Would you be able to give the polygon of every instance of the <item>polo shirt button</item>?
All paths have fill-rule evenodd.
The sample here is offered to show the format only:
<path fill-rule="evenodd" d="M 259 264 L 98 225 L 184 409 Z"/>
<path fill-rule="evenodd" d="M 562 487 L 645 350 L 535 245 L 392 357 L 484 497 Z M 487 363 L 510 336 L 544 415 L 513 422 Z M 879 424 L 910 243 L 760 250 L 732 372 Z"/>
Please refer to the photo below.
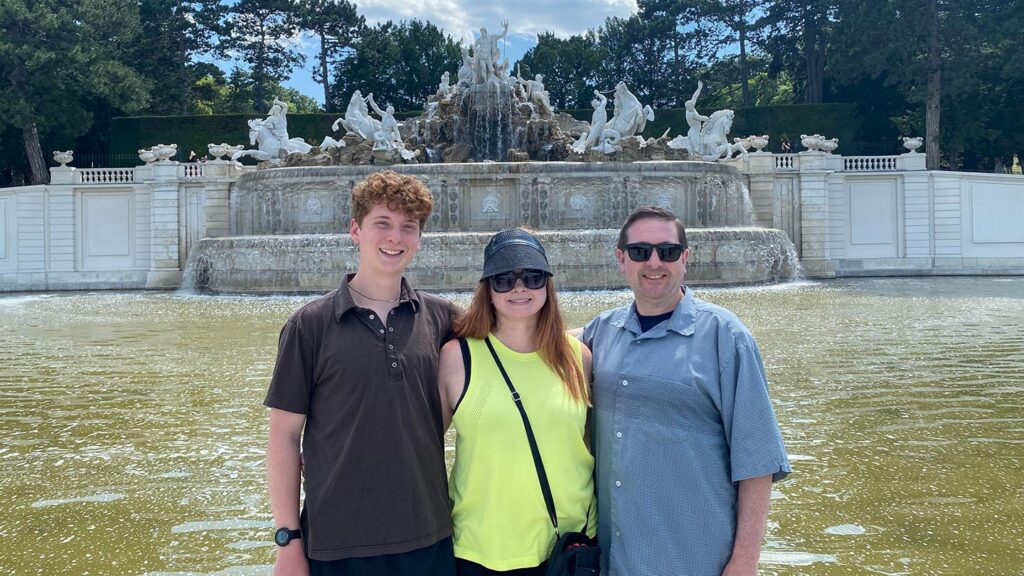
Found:
<path fill-rule="evenodd" d="M 620 432 L 616 432 L 616 436 L 617 438 L 621 438 L 622 437 L 622 433 Z"/>
<path fill-rule="evenodd" d="M 375 315 L 371 314 L 369 315 L 369 319 L 373 320 L 374 318 L 375 320 Z"/>
<path fill-rule="evenodd" d="M 393 344 L 389 344 L 388 347 L 389 349 L 393 349 L 394 348 Z"/>
<path fill-rule="evenodd" d="M 628 382 L 627 380 L 623 380 L 622 383 L 623 386 L 628 386 Z"/>
<path fill-rule="evenodd" d="M 384 334 L 385 331 L 382 329 L 380 331 L 381 334 Z"/>
<path fill-rule="evenodd" d="M 392 366 L 393 368 L 397 368 L 397 363 L 394 363 L 393 361 Z"/>
<path fill-rule="evenodd" d="M 390 313 L 390 315 L 394 315 L 395 314 L 395 310 L 391 310 Z"/>
<path fill-rule="evenodd" d="M 388 330 L 389 332 L 393 332 L 394 331 L 393 327 L 389 327 Z"/>
<path fill-rule="evenodd" d="M 616 530 L 615 535 L 617 537 L 621 537 L 621 531 Z"/>
<path fill-rule="evenodd" d="M 618 487 L 620 487 L 622 484 L 622 482 L 620 481 L 615 481 L 615 485 Z"/>

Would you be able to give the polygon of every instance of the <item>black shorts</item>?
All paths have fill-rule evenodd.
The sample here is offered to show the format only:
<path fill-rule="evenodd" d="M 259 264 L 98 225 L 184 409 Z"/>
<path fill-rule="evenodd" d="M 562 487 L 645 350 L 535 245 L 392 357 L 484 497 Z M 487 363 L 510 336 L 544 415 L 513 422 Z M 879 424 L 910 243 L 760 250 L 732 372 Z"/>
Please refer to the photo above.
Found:
<path fill-rule="evenodd" d="M 456 575 L 452 538 L 448 537 L 432 545 L 405 553 L 327 561 L 309 560 L 310 576 L 422 576 L 426 575 L 451 576 Z"/>
<path fill-rule="evenodd" d="M 507 571 L 497 571 L 467 560 L 456 558 L 457 576 L 543 576 L 544 572 L 545 564 L 531 568 L 518 569 Z"/>

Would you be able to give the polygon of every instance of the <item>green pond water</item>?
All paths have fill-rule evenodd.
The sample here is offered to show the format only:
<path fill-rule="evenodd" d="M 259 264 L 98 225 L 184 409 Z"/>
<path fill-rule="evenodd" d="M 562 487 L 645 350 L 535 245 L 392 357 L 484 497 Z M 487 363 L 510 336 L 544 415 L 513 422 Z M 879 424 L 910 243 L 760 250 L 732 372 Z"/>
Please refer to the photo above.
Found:
<path fill-rule="evenodd" d="M 205 297 L 167 293 L 80 293 L 0 296 L 0 574 L 185 575 L 268 575 L 274 554 L 263 464 L 267 413 L 261 404 L 273 364 L 277 334 L 284 319 L 308 298 Z M 697 290 L 699 296 L 733 309 L 750 327 L 762 347 L 777 412 L 795 472 L 775 488 L 760 573 L 784 575 L 924 574 L 1024 574 L 1024 278 L 927 278 L 923 279 L 865 279 L 743 289 Z M 570 324 L 581 325 L 598 311 L 629 301 L 626 292 L 563 293 Z"/>

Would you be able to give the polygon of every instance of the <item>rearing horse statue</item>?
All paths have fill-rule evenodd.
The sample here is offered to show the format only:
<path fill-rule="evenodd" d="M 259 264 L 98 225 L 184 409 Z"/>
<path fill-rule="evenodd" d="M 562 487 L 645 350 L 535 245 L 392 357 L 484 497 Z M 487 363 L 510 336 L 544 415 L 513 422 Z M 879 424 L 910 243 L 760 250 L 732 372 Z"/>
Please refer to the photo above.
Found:
<path fill-rule="evenodd" d="M 252 150 L 242 150 L 232 155 L 232 160 L 237 160 L 247 155 L 259 161 L 281 162 L 283 156 L 293 152 L 309 153 L 312 147 L 304 142 L 302 138 L 290 138 L 282 143 L 265 124 L 265 120 L 257 119 L 248 120 L 249 129 L 250 145 L 258 145 L 258 149 Z"/>

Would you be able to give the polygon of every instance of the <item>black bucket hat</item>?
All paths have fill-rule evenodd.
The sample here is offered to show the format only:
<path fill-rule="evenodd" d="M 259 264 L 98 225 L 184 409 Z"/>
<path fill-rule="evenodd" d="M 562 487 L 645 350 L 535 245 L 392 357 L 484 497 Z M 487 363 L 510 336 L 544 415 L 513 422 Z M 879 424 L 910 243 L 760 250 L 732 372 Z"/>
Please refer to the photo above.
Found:
<path fill-rule="evenodd" d="M 545 251 L 538 239 L 531 234 L 521 229 L 510 229 L 499 232 L 492 237 L 485 248 L 482 280 L 498 274 L 519 269 L 541 270 L 551 276 L 551 273 Z"/>

